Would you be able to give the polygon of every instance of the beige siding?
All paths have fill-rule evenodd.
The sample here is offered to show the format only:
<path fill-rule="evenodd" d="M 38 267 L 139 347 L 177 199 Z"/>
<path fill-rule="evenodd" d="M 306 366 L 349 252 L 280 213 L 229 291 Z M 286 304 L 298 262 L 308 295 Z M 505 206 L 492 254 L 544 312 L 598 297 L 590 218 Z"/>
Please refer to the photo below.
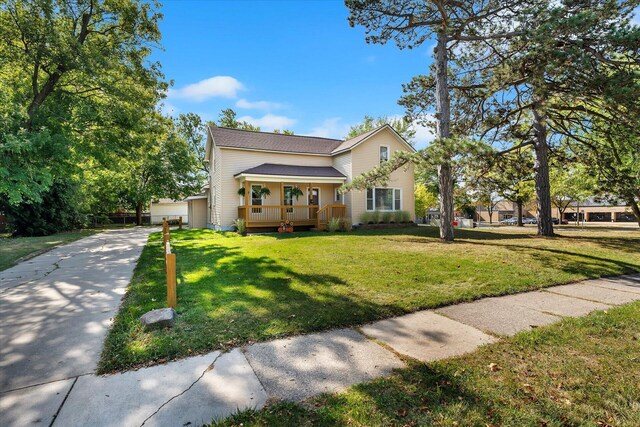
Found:
<path fill-rule="evenodd" d="M 216 184 L 219 189 L 220 195 L 216 202 L 220 209 L 219 221 L 216 225 L 223 227 L 229 227 L 238 216 L 238 206 L 242 201 L 237 191 L 240 187 L 240 182 L 233 176 L 247 169 L 265 163 L 283 164 L 307 166 L 332 166 L 332 158 L 328 156 L 318 156 L 250 151 L 216 148 L 218 157 L 224 157 L 223 166 L 219 176 L 220 182 Z M 271 196 L 267 197 L 263 204 L 271 205 L 280 203 L 279 188 L 279 183 L 267 183 L 271 191 Z M 294 204 L 306 204 L 306 199 L 304 195 L 296 202 L 294 197 Z M 324 194 L 325 190 L 323 187 L 321 198 L 324 205 Z"/>
<path fill-rule="evenodd" d="M 350 183 L 353 175 L 352 172 L 352 155 L 351 151 L 343 153 L 333 157 L 333 167 L 348 177 L 347 178 L 346 183 Z M 352 193 L 343 193 L 342 196 L 343 200 L 341 201 L 347 205 L 347 216 L 352 217 L 351 206 Z"/>
<path fill-rule="evenodd" d="M 207 224 L 207 199 L 197 199 L 189 201 L 189 226 L 192 228 L 206 228 Z"/>
<path fill-rule="evenodd" d="M 207 222 L 215 227 L 221 226 L 222 222 L 222 191 L 223 169 L 221 150 L 217 147 L 213 147 L 213 160 L 211 163 L 212 167 L 211 176 L 211 186 L 209 196 L 211 208 L 210 209 L 211 211 Z"/>
<path fill-rule="evenodd" d="M 391 131 L 386 129 L 366 140 L 351 151 L 352 159 L 352 176 L 355 177 L 371 169 L 379 164 L 379 150 L 381 145 L 389 146 L 389 157 L 399 150 L 406 151 L 409 149 Z M 390 177 L 387 187 L 392 188 L 402 188 L 402 210 L 410 212 L 412 218 L 415 218 L 414 177 L 414 169 L 412 164 L 405 168 L 401 168 L 393 172 Z M 366 211 L 366 191 L 353 191 L 351 195 L 351 213 L 353 222 L 358 224 L 360 215 Z"/>

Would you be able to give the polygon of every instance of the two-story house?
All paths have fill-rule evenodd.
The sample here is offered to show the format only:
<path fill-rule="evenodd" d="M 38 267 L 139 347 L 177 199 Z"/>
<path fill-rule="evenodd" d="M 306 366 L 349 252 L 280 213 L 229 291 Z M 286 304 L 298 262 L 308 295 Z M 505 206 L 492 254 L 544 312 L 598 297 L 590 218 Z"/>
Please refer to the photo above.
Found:
<path fill-rule="evenodd" d="M 387 160 L 398 150 L 414 152 L 413 148 L 390 126 L 386 125 L 346 141 L 319 137 L 248 131 L 211 126 L 208 131 L 205 159 L 210 167 L 210 183 L 203 194 L 189 198 L 189 222 L 192 227 L 229 230 L 238 217 L 244 219 L 248 228 L 253 230 L 277 228 L 285 220 L 293 221 L 295 227 L 323 228 L 331 217 L 350 218 L 353 224 L 358 223 L 361 214 L 366 211 L 408 211 L 414 218 L 414 173 L 412 165 L 392 172 L 387 187 L 372 188 L 364 191 L 353 191 L 342 194 L 337 190 L 353 178 Z"/>

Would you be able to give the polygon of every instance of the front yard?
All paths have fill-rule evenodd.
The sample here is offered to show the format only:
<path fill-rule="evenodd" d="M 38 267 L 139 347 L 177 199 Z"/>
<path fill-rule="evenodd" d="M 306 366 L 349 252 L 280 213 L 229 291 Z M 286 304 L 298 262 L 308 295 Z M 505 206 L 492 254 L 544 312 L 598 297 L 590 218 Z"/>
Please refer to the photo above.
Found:
<path fill-rule="evenodd" d="M 221 426 L 266 426 L 270 425 L 329 426 L 343 425 L 354 426 L 558 426 L 638 426 L 640 415 L 640 301 L 626 306 L 594 313 L 586 317 L 566 320 L 550 326 L 522 333 L 497 343 L 482 347 L 475 352 L 461 357 L 427 364 L 413 363 L 407 368 L 396 371 L 392 376 L 352 387 L 342 394 L 319 396 L 304 404 L 281 403 L 270 406 L 261 411 L 246 411 L 216 425 Z"/>
<path fill-rule="evenodd" d="M 100 367 L 102 373 L 283 336 L 363 323 L 426 308 L 431 308 L 486 296 L 513 293 L 571 281 L 640 271 L 640 231 L 563 231 L 561 237 L 546 239 L 533 237 L 534 230 L 458 230 L 456 243 L 440 243 L 435 227 L 418 227 L 405 229 L 360 231 L 346 234 L 312 233 L 275 234 L 241 237 L 233 233 L 220 233 L 208 230 L 172 231 L 172 249 L 177 254 L 178 274 L 178 318 L 174 329 L 144 332 L 137 318 L 148 310 L 165 306 L 166 300 L 164 265 L 159 232 L 153 234 L 143 252 L 122 307 L 106 340 Z"/>
<path fill-rule="evenodd" d="M 87 230 L 80 231 L 64 232 L 42 237 L 24 237 L 12 238 L 7 235 L 0 237 L 0 271 L 4 270 L 16 264 L 22 259 L 36 255 L 56 246 L 63 245 L 95 233 L 95 231 Z"/>

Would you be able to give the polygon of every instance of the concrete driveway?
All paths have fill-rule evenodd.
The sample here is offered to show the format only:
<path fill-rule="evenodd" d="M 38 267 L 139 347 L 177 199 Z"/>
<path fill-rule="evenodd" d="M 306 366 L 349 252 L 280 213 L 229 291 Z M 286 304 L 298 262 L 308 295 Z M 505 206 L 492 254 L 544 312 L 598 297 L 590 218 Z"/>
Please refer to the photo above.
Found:
<path fill-rule="evenodd" d="M 94 372 L 100 355 L 105 335 L 133 273 L 138 258 L 152 228 L 133 228 L 131 229 L 106 231 L 54 249 L 0 273 L 0 389 L 0 393 Z"/>

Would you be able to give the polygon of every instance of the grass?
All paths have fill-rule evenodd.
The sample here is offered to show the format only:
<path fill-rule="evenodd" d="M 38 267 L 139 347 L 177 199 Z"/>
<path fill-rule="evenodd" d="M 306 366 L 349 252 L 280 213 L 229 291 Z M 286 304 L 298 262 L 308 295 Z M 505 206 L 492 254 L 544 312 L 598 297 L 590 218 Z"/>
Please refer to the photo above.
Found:
<path fill-rule="evenodd" d="M 53 235 L 40 237 L 24 237 L 12 238 L 7 234 L 0 236 L 0 271 L 4 270 L 14 265 L 23 259 L 34 256 L 56 246 L 65 244 L 96 233 L 93 231 L 82 230 L 84 231 L 77 231 L 58 233 Z"/>
<path fill-rule="evenodd" d="M 561 237 L 546 239 L 533 237 L 534 230 L 458 230 L 456 243 L 441 243 L 434 227 L 415 227 L 406 229 L 361 231 L 350 233 L 304 233 L 261 235 L 240 237 L 234 233 L 220 233 L 208 230 L 188 230 L 172 232 L 172 248 L 177 255 L 178 275 L 178 317 L 174 329 L 145 332 L 137 319 L 147 311 L 164 306 L 166 301 L 165 274 L 159 233 L 151 235 L 149 244 L 144 248 L 128 292 L 106 340 L 99 369 L 103 373 L 284 336 L 368 322 L 426 308 L 431 308 L 492 295 L 509 294 L 582 279 L 640 271 L 640 232 L 565 232 Z"/>
<path fill-rule="evenodd" d="M 398 370 L 390 377 L 355 386 L 340 394 L 319 396 L 301 404 L 276 403 L 260 411 L 243 412 L 216 425 L 221 426 L 333 426 L 340 425 L 359 426 L 382 425 L 413 426 L 591 426 L 639 426 L 640 420 L 640 302 L 597 313 L 581 318 L 567 319 L 557 324 L 522 333 L 498 343 L 482 347 L 472 354 L 429 364 L 410 362 L 408 368 Z M 488 369 L 490 364 L 497 364 L 497 370 Z"/>

